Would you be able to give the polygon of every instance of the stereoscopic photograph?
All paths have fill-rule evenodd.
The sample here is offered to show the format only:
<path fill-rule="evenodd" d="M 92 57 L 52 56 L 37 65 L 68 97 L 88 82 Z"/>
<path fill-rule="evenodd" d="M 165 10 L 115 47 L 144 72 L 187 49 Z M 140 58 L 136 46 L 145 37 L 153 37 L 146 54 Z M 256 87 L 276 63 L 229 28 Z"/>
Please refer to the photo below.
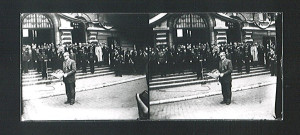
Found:
<path fill-rule="evenodd" d="M 148 88 L 146 80 L 147 66 L 148 57 L 147 52 L 148 41 L 152 41 L 147 34 L 151 33 L 148 23 L 148 14 L 142 14 L 75 13 L 20 13 L 21 55 L 21 121 L 48 120 L 126 120 L 149 119 L 148 106 Z"/>
<path fill-rule="evenodd" d="M 258 119 L 275 120 L 275 103 L 282 103 L 282 100 L 276 100 L 276 94 L 282 93 L 281 89 L 276 89 L 277 77 L 282 74 L 280 65 L 281 61 L 281 51 L 282 43 L 277 41 L 276 37 L 278 25 L 282 27 L 281 13 L 271 12 L 222 12 L 210 13 L 158 13 L 149 15 L 149 24 L 152 29 L 154 44 L 149 50 L 149 77 L 150 119 L 154 120 L 169 119 L 188 119 L 238 119 L 253 120 Z"/>
<path fill-rule="evenodd" d="M 227 119 L 234 120 L 282 120 L 282 88 L 277 84 L 282 82 L 282 48 L 283 44 L 281 35 L 282 29 L 282 13 L 278 12 L 185 12 L 181 13 L 143 13 L 139 14 L 111 13 L 20 13 L 21 76 L 21 121 L 52 120 L 187 120 Z"/>

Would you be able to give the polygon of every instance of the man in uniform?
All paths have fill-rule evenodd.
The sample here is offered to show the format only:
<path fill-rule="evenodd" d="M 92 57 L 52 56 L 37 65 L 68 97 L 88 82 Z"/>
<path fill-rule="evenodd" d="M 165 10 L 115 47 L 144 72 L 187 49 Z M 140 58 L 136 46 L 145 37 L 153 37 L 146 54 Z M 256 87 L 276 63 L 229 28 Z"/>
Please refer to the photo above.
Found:
<path fill-rule="evenodd" d="M 183 61 L 183 52 L 182 49 L 181 51 L 179 47 L 175 53 L 175 58 L 176 62 L 175 65 L 177 68 L 178 73 L 180 74 L 180 73 L 184 74 Z"/>
<path fill-rule="evenodd" d="M 86 51 L 88 51 L 84 48 L 82 49 L 81 58 L 80 57 L 81 61 L 80 64 L 81 62 L 82 72 L 84 73 L 88 72 L 86 71 L 87 63 L 87 56 Z"/>
<path fill-rule="evenodd" d="M 244 54 L 245 58 L 244 56 L 245 63 L 246 71 L 247 74 L 250 73 L 250 65 L 251 55 L 249 51 L 247 50 L 249 49 L 245 49 L 245 56 Z M 247 48 L 247 47 L 246 46 L 246 48 Z"/>
<path fill-rule="evenodd" d="M 40 56 L 39 60 L 41 64 L 42 79 L 47 79 L 47 66 L 48 58 L 46 54 L 45 55 L 45 50 L 42 50 L 42 54 Z"/>
<path fill-rule="evenodd" d="M 158 52 L 159 58 L 158 59 L 158 63 L 160 70 L 161 77 L 162 76 L 166 76 L 167 68 L 167 56 L 165 50 L 166 49 L 162 49 L 162 50 Z"/>
<path fill-rule="evenodd" d="M 236 62 L 238 73 L 242 73 L 243 58 L 243 54 L 244 55 L 242 51 L 242 47 L 240 45 L 238 48 L 237 46 L 236 52 L 236 56 L 235 54 L 236 58 Z"/>
<path fill-rule="evenodd" d="M 203 67 L 202 63 L 203 65 L 202 61 L 203 63 L 203 56 L 199 50 L 196 55 L 196 67 L 197 75 L 197 79 L 203 79 L 203 74 L 202 73 Z"/>
<path fill-rule="evenodd" d="M 277 67 L 276 62 L 276 56 L 275 52 L 273 48 L 272 49 L 271 47 L 269 56 L 270 62 L 270 68 L 271 76 L 277 75 L 276 70 Z"/>
<path fill-rule="evenodd" d="M 116 75 L 114 76 L 118 76 L 122 77 L 122 71 L 121 73 L 122 65 L 124 62 L 124 56 L 117 51 L 116 52 L 114 60 L 115 58 L 115 71 Z"/>
<path fill-rule="evenodd" d="M 73 105 L 75 102 L 75 80 L 76 66 L 76 62 L 73 60 L 69 58 L 69 53 L 67 52 L 65 52 L 63 56 L 64 56 L 63 69 L 64 74 L 63 77 L 63 81 L 65 84 L 67 99 L 68 100 L 64 103 L 67 104 Z"/>
<path fill-rule="evenodd" d="M 173 48 L 169 48 L 171 49 L 168 49 L 167 54 L 168 62 L 168 66 L 169 72 L 170 74 L 174 74 L 175 72 L 174 68 L 175 66 L 174 50 Z"/>
<path fill-rule="evenodd" d="M 220 55 L 219 55 L 221 59 L 219 63 L 219 69 L 220 73 L 219 80 L 221 84 L 222 89 L 223 101 L 220 103 L 223 104 L 229 105 L 231 102 L 231 94 L 232 96 L 231 90 L 232 84 L 232 79 L 231 74 L 233 69 L 232 68 L 232 64 L 231 60 L 227 59 L 226 60 L 226 56 L 225 52 L 220 52 Z"/>
<path fill-rule="evenodd" d="M 24 45 L 22 53 L 22 57 L 23 63 L 22 62 L 23 66 L 23 71 L 22 69 L 23 73 L 28 73 L 28 64 L 30 60 L 28 48 L 24 48 L 26 47 Z"/>
<path fill-rule="evenodd" d="M 96 56 L 93 50 L 93 48 L 91 45 L 89 48 L 88 59 L 90 67 L 90 70 L 93 75 L 94 73 L 94 65 L 96 58 Z"/>
<path fill-rule="evenodd" d="M 258 57 L 259 65 L 264 65 L 264 47 L 260 44 L 259 44 L 257 49 L 258 51 Z"/>
<path fill-rule="evenodd" d="M 155 73 L 156 61 L 156 55 L 154 49 L 155 48 L 150 48 L 149 57 L 149 79 L 151 79 L 151 78 L 154 74 Z"/>

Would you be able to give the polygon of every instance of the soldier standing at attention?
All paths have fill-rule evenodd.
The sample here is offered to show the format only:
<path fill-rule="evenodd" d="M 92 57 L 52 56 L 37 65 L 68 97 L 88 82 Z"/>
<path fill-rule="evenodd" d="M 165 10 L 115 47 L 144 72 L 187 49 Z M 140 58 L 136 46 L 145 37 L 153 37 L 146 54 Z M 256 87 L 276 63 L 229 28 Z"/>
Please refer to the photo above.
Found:
<path fill-rule="evenodd" d="M 96 56 L 93 50 L 93 48 L 94 47 L 90 46 L 88 55 L 88 59 L 90 67 L 90 70 L 93 75 L 94 71 L 94 64 L 95 62 L 94 61 L 96 60 Z"/>
<path fill-rule="evenodd" d="M 43 50 L 41 55 L 40 56 L 41 67 L 42 75 L 42 79 L 47 79 L 47 66 L 48 58 L 46 54 L 45 55 L 45 50 Z"/>
<path fill-rule="evenodd" d="M 86 50 L 84 47 L 82 50 L 81 56 L 81 60 L 82 72 L 84 73 L 88 72 L 86 71 L 87 63 L 87 57 Z"/>

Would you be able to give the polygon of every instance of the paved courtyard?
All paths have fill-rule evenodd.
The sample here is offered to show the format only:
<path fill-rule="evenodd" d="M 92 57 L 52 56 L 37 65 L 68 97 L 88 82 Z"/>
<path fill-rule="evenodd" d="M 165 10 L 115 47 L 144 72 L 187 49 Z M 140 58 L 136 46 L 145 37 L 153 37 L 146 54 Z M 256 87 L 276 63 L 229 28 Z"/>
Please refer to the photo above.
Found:
<path fill-rule="evenodd" d="M 133 81 L 124 83 L 97 89 L 77 92 L 76 95 L 76 103 L 73 105 L 68 105 L 64 104 L 67 98 L 66 95 L 61 95 L 53 96 L 45 98 L 33 99 L 24 101 L 24 115 L 22 115 L 22 120 L 125 120 L 129 119 L 134 120 L 138 118 L 138 113 L 137 106 L 135 98 L 135 94 L 143 91 L 147 89 L 146 79 L 144 78 Z"/>
<path fill-rule="evenodd" d="M 200 98 L 183 101 L 176 102 L 156 105 L 150 105 L 150 118 L 153 119 L 267 119 L 274 120 L 275 99 L 276 89 L 276 84 L 266 86 L 257 88 L 234 92 L 232 94 L 232 103 L 229 105 L 219 104 L 222 100 L 222 95 L 218 95 Z"/>

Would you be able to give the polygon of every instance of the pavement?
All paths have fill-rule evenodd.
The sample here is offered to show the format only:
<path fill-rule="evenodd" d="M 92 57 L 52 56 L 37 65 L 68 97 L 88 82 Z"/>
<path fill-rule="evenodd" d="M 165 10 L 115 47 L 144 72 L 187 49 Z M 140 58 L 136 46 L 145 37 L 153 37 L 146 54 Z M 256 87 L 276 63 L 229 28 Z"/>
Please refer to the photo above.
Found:
<path fill-rule="evenodd" d="M 210 120 L 214 119 L 217 120 L 275 120 L 274 116 L 275 108 L 276 84 L 271 84 L 273 85 L 269 85 L 251 89 L 241 91 L 237 91 L 232 93 L 232 100 L 230 105 L 220 104 L 223 98 L 222 95 L 216 95 L 212 96 L 193 99 L 182 101 L 170 103 L 160 104 L 150 106 L 150 119 L 155 120 L 197 120 L 195 119 Z"/>
<path fill-rule="evenodd" d="M 92 85 L 93 83 L 106 82 L 107 84 L 113 82 L 114 79 L 119 80 L 119 82 L 123 81 L 123 83 L 116 83 L 112 85 L 105 87 L 101 87 L 95 88 L 88 90 L 79 90 L 77 89 L 75 103 L 74 105 L 64 104 L 67 99 L 66 95 L 64 94 L 52 96 L 48 95 L 47 97 L 41 98 L 36 98 L 28 100 L 23 101 L 23 114 L 21 120 L 26 122 L 34 121 L 38 121 L 75 120 L 135 120 L 139 117 L 136 99 L 135 97 L 136 93 L 140 93 L 147 89 L 146 79 L 143 76 L 141 79 L 137 79 L 137 77 L 132 78 L 132 76 L 125 76 L 121 77 L 113 77 L 109 80 L 110 77 L 106 78 L 101 77 L 97 78 L 93 78 L 85 80 L 86 84 L 84 85 Z M 81 81 L 77 81 L 78 85 L 77 87 L 81 87 L 80 84 Z M 125 82 L 124 78 L 127 78 L 126 82 Z M 128 81 L 130 77 L 132 81 Z M 57 91 L 65 91 L 63 89 Z"/>
<path fill-rule="evenodd" d="M 205 97 L 216 95 L 221 95 L 221 84 L 218 82 L 212 82 L 210 83 L 185 86 L 173 88 L 169 88 L 154 90 L 150 90 L 150 105 L 154 105 L 168 103 L 176 102 L 181 101 L 193 99 Z M 274 84 L 276 84 L 277 78 L 276 76 L 270 76 L 270 74 L 265 74 L 267 75 L 261 75 L 249 77 L 234 79 L 233 78 L 232 85 L 232 92 L 239 91 L 256 88 Z"/>
<path fill-rule="evenodd" d="M 76 92 L 91 90 L 110 86 L 124 83 L 141 79 L 145 78 L 145 75 L 124 75 L 121 77 L 116 77 L 113 75 L 107 75 L 103 76 L 93 77 L 89 78 L 81 79 L 76 80 L 76 89 L 75 87 Z M 59 82 L 54 82 L 50 84 L 41 84 L 37 85 L 23 86 L 22 89 L 22 95 L 23 101 L 25 101 L 33 99 L 45 98 L 54 96 L 65 95 L 65 86 L 63 82 Z"/>

